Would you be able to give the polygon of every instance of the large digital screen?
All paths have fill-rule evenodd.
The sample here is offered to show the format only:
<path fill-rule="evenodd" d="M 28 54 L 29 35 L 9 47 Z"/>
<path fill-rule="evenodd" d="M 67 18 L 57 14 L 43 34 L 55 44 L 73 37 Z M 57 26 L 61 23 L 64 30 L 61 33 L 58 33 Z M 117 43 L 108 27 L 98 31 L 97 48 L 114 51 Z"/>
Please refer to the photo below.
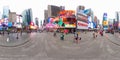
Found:
<path fill-rule="evenodd" d="M 77 20 L 78 20 L 88 23 L 88 19 L 87 15 L 86 15 L 82 13 L 77 13 Z"/>
<path fill-rule="evenodd" d="M 64 11 L 60 11 L 59 16 L 60 14 L 60 18 L 63 20 L 58 20 L 60 21 L 58 23 L 62 22 L 61 23 L 63 24 L 59 24 L 61 27 L 70 28 L 76 28 L 76 22 L 75 11 L 73 10 L 62 10 Z"/>
<path fill-rule="evenodd" d="M 118 28 L 120 31 L 120 21 L 118 24 Z"/>
<path fill-rule="evenodd" d="M 88 29 L 88 23 L 86 23 L 81 21 L 77 21 L 77 29 Z"/>

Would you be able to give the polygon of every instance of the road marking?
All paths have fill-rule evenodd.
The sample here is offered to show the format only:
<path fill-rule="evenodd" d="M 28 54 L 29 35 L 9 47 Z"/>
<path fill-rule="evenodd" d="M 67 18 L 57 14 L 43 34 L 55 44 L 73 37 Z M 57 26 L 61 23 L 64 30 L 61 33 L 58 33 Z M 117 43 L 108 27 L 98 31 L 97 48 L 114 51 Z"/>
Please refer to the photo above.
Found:
<path fill-rule="evenodd" d="M 9 38 L 7 38 L 7 42 L 9 42 Z"/>

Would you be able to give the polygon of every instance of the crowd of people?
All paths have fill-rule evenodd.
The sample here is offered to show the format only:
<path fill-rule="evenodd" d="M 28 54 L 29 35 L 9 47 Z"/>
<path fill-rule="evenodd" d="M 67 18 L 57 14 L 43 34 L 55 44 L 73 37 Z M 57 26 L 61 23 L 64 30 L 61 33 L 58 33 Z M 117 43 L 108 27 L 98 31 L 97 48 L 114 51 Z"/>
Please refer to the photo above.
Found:
<path fill-rule="evenodd" d="M 83 34 L 83 33 L 84 32 L 85 35 L 87 32 L 88 31 L 83 31 L 82 32 L 82 33 L 79 33 L 82 31 L 80 31 L 78 32 L 74 32 L 74 35 L 73 42 L 78 43 L 80 43 L 80 40 L 82 40 L 81 34 Z M 104 35 L 103 31 L 104 33 L 104 30 L 94 30 L 93 33 L 93 38 L 97 38 L 98 36 L 99 33 L 102 37 Z M 64 41 L 65 37 L 65 35 L 70 34 L 68 33 L 67 33 L 63 31 L 64 32 L 61 32 L 60 36 L 60 40 Z M 57 36 L 57 32 L 54 32 L 53 35 L 55 38 Z"/>

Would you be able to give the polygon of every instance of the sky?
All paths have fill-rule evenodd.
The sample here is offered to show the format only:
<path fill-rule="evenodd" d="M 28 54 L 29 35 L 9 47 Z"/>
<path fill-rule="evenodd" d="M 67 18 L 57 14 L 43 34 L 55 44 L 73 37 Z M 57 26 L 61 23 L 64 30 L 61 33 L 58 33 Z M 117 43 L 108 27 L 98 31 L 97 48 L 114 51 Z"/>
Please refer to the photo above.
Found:
<path fill-rule="evenodd" d="M 94 15 L 98 17 L 98 19 L 102 21 L 103 17 L 103 13 L 106 12 L 108 14 L 108 18 L 115 18 L 115 11 L 120 11 L 120 4 L 119 0 L 0 0 L 0 11 L 2 14 L 3 6 L 9 6 L 10 10 L 13 12 L 17 12 L 17 14 L 22 14 L 20 13 L 26 9 L 31 8 L 32 8 L 33 14 L 33 18 L 38 17 L 40 21 L 41 20 L 44 20 L 44 10 L 47 9 L 48 4 L 49 5 L 64 6 L 65 6 L 65 9 L 68 10 L 76 10 L 77 6 L 81 5 L 85 6 L 85 9 L 87 9 L 91 8 L 93 10 L 94 14 Z"/>

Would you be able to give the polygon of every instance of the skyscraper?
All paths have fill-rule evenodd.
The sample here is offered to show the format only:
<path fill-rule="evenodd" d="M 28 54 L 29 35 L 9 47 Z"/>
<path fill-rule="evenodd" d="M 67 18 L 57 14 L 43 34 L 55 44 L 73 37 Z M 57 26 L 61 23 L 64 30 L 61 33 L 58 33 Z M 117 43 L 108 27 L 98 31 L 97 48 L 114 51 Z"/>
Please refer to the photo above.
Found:
<path fill-rule="evenodd" d="M 28 26 L 32 20 L 33 21 L 32 9 L 30 7 L 27 11 L 27 18 Z"/>
<path fill-rule="evenodd" d="M 22 12 L 22 14 L 23 24 L 28 25 L 30 25 L 30 23 L 33 19 L 32 9 L 30 8 L 25 10 Z"/>
<path fill-rule="evenodd" d="M 3 18 L 8 18 L 9 16 L 10 11 L 9 6 L 4 6 L 3 9 Z"/>
<path fill-rule="evenodd" d="M 116 14 L 115 18 L 116 18 L 114 22 L 114 29 L 119 29 L 120 31 L 120 12 L 116 12 Z"/>
<path fill-rule="evenodd" d="M 44 24 L 46 24 L 48 19 L 48 10 L 44 10 Z"/>
<path fill-rule="evenodd" d="M 9 15 L 9 22 L 16 22 L 17 18 L 15 17 L 17 16 L 16 12 L 10 12 Z"/>
<path fill-rule="evenodd" d="M 45 23 L 49 23 L 48 22 L 47 20 L 51 17 L 55 17 L 59 16 L 59 12 L 62 10 L 65 10 L 65 7 L 63 6 L 58 6 L 52 5 L 48 5 L 48 10 L 44 10 L 44 14 L 45 18 L 44 16 L 45 22 Z"/>
<path fill-rule="evenodd" d="M 23 25 L 28 25 L 27 20 L 27 16 L 26 11 L 25 9 L 22 13 L 22 15 Z"/>
<path fill-rule="evenodd" d="M 35 23 L 38 27 L 39 26 L 39 22 L 37 16 L 35 19 Z"/>
<path fill-rule="evenodd" d="M 48 5 L 48 17 L 55 17 L 59 15 L 58 13 L 60 12 L 60 7 L 52 5 Z"/>

